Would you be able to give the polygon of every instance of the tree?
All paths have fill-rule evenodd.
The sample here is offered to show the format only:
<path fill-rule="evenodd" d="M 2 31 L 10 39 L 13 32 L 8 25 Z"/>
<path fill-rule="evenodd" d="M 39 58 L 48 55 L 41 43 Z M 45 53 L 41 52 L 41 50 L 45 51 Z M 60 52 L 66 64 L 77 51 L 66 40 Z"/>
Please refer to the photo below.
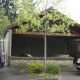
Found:
<path fill-rule="evenodd" d="M 46 27 L 49 33 L 50 31 L 51 33 L 55 32 L 70 33 L 69 28 L 69 27 L 74 25 L 74 21 L 70 20 L 70 18 L 67 18 L 69 17 L 63 15 L 56 10 L 52 8 L 46 9 L 45 7 L 45 9 L 41 14 L 40 8 L 38 11 L 35 6 L 35 5 L 39 5 L 40 1 L 41 1 L 43 0 L 38 1 L 40 0 L 36 0 L 35 4 L 34 2 L 33 4 L 33 0 L 22 0 L 24 1 L 18 0 L 14 0 L 14 5 L 16 5 L 16 9 L 18 14 L 18 16 L 15 21 L 16 22 L 18 22 L 18 24 L 20 27 L 18 30 L 18 32 L 24 32 L 25 34 L 26 31 L 39 32 L 44 32 L 44 27 L 43 23 L 48 26 Z M 28 23 L 25 25 L 24 25 L 20 22 L 24 21 Z M 57 0 L 59 1 L 61 0 Z"/>
<path fill-rule="evenodd" d="M 44 64 L 44 72 L 46 68 L 46 51 L 47 53 L 46 48 L 47 45 L 45 44 L 47 43 L 46 36 L 46 32 L 53 33 L 59 32 L 61 33 L 70 34 L 69 27 L 74 25 L 75 23 L 75 22 L 71 20 L 71 19 L 66 16 L 62 15 L 61 13 L 56 10 L 52 8 L 49 8 L 49 6 L 48 7 L 46 6 L 50 4 L 47 4 L 48 1 L 51 1 L 49 0 L 45 0 L 47 1 L 46 4 L 44 4 L 45 2 L 43 0 L 36 0 L 34 3 L 34 0 L 14 0 L 14 4 L 16 7 L 16 11 L 17 9 L 18 16 L 15 21 L 17 24 L 18 22 L 19 28 L 15 31 L 17 32 L 26 34 L 24 33 L 27 32 L 31 32 L 29 31 L 34 32 L 44 32 L 44 44 L 45 42 L 44 47 L 44 60 L 45 58 L 44 62 L 45 66 Z M 42 12 L 40 8 L 39 7 L 39 3 L 40 5 L 42 1 L 43 1 L 43 6 L 42 4 L 43 8 L 43 10 Z M 57 0 L 56 4 L 55 2 L 54 5 L 54 6 L 61 2 L 63 0 Z M 26 22 L 26 24 L 23 24 L 23 22 Z"/>
<path fill-rule="evenodd" d="M 9 21 L 7 16 L 5 16 L 5 10 L 2 8 L 0 8 L 0 35 L 3 36 L 3 34 L 7 26 L 10 25 L 10 21 Z"/>
<path fill-rule="evenodd" d="M 13 0 L 1 0 L 0 3 L 0 8 L 4 8 L 5 10 L 5 15 L 9 17 L 8 18 L 12 24 L 12 22 L 13 22 L 16 16 L 15 10 L 15 6 L 13 4 Z"/>

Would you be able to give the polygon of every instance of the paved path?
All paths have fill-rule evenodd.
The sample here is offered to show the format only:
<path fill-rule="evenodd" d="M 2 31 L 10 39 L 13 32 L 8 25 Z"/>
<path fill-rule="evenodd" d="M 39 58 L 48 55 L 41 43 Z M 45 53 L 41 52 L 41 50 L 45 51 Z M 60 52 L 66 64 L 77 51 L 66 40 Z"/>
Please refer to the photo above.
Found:
<path fill-rule="evenodd" d="M 67 67 L 62 68 L 62 70 L 60 76 L 60 80 L 80 80 L 80 71 L 77 70 L 75 66 L 74 67 L 70 67 L 66 68 Z"/>
<path fill-rule="evenodd" d="M 8 67 L 4 67 L 6 68 L 0 69 L 0 80 L 36 80 L 38 78 L 41 78 L 33 75 L 31 75 L 24 73 L 20 73 L 20 71 L 16 70 L 18 69 Z"/>
<path fill-rule="evenodd" d="M 0 69 L 0 80 L 57 80 L 57 78 L 50 78 L 50 79 L 37 76 L 38 75 L 32 75 L 25 73 L 21 73 L 18 69 L 7 67 L 2 68 L 4 69 Z"/>
<path fill-rule="evenodd" d="M 40 77 L 35 75 L 31 75 L 26 73 L 20 73 L 20 71 L 19 70 L 14 68 L 6 67 L 2 69 L 0 69 L 0 80 L 80 80 L 80 71 L 79 71 L 74 67 L 76 66 L 72 67 L 63 67 L 61 70 L 60 78 L 59 79 L 53 78 L 55 79 L 51 78 L 51 79 Z"/>

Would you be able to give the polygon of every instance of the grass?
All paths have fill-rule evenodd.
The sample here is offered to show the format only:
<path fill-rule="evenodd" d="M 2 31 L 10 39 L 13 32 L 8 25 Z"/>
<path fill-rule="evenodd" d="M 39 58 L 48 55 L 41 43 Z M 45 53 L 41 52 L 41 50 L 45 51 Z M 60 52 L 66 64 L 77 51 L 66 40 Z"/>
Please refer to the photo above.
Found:
<path fill-rule="evenodd" d="M 24 73 L 26 71 L 24 70 L 20 70 L 21 73 Z"/>
<path fill-rule="evenodd" d="M 58 77 L 60 75 L 58 74 L 54 75 L 56 74 L 51 74 L 43 72 L 43 73 L 38 74 L 36 73 L 32 73 L 32 74 L 43 77 Z M 28 73 L 23 69 L 18 72 L 22 73 Z M 29 72 L 28 74 L 30 74 Z"/>
<path fill-rule="evenodd" d="M 38 74 L 38 76 L 47 77 L 58 77 L 60 75 L 56 74 L 56 75 L 46 73 L 42 72 L 44 73 Z"/>

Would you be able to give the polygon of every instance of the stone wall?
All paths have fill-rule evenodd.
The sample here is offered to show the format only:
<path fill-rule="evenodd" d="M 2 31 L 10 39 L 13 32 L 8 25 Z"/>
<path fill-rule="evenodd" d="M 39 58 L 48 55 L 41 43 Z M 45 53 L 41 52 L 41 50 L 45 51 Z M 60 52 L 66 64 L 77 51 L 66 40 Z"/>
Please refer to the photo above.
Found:
<path fill-rule="evenodd" d="M 44 57 L 11 57 L 10 60 L 10 66 L 24 66 L 28 63 L 39 62 L 44 62 Z M 71 57 L 47 57 L 46 62 L 49 63 L 55 63 L 61 65 L 73 65 L 73 58 Z"/>

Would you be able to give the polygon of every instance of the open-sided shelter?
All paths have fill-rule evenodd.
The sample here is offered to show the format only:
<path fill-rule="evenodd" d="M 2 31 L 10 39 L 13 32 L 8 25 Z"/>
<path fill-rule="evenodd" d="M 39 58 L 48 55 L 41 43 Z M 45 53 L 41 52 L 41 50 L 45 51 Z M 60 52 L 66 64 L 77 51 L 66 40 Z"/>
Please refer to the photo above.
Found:
<path fill-rule="evenodd" d="M 44 58 L 44 32 L 32 32 L 20 33 L 16 33 L 16 29 L 19 27 L 16 22 L 15 24 L 13 24 L 7 27 L 7 31 L 6 32 L 5 37 L 11 41 L 12 42 L 10 48 L 11 46 L 11 51 L 12 52 L 8 53 L 9 60 L 11 65 L 12 64 L 15 62 L 15 60 L 19 60 L 24 59 L 36 61 L 34 60 L 41 60 L 39 59 L 43 60 Z M 66 63 L 69 64 L 69 63 L 72 64 L 73 58 L 71 57 L 74 57 L 74 59 L 77 52 L 77 43 L 79 42 L 80 34 L 80 26 L 79 24 L 75 24 L 74 27 L 71 27 L 69 28 L 71 33 L 72 34 L 68 35 L 61 33 L 55 32 L 57 33 L 52 33 L 46 32 L 47 42 L 47 60 L 50 61 L 48 60 L 53 60 L 53 62 L 55 62 L 54 59 L 57 60 L 58 60 L 59 63 L 61 62 L 59 60 L 61 60 L 62 64 L 65 64 L 65 60 L 66 61 L 67 61 Z M 28 54 L 30 54 L 32 57 L 29 58 L 28 56 L 28 59 L 25 55 Z M 24 21 L 23 24 L 26 24 Z M 10 35 L 11 35 L 13 36 L 10 37 Z M 11 38 L 9 39 L 8 37 L 9 37 Z M 71 63 L 70 61 L 71 59 Z"/>

